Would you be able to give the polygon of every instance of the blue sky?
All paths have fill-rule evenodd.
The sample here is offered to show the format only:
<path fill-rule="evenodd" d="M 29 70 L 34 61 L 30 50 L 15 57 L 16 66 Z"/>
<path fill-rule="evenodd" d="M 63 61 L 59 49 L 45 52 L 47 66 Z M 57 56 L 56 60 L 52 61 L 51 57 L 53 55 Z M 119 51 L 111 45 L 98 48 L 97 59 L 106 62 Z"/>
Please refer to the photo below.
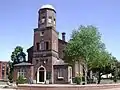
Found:
<path fill-rule="evenodd" d="M 57 16 L 57 31 L 62 32 L 64 31 L 68 34 L 66 35 L 67 41 L 70 37 L 70 35 L 73 29 L 78 27 L 80 25 L 93 25 L 99 28 L 99 30 L 102 34 L 102 38 L 109 52 L 111 52 L 119 61 L 120 59 L 120 40 L 119 42 L 120 34 L 120 0 L 1 0 L 0 3 L 0 60 L 4 60 L 6 61 L 10 60 L 10 57 L 11 53 L 17 45 L 19 45 L 23 47 L 24 51 L 31 46 L 32 46 L 33 42 L 33 29 L 37 27 L 38 9 L 44 4 L 51 4 L 56 8 Z"/>

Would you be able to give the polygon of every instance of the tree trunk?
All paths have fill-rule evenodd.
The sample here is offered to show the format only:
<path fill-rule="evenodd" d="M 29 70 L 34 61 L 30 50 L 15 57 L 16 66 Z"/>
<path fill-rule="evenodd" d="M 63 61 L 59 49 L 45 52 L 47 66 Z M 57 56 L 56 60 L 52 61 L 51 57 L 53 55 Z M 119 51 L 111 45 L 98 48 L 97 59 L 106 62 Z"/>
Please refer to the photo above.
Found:
<path fill-rule="evenodd" d="M 98 84 L 100 84 L 101 80 L 101 74 L 102 73 L 98 72 Z"/>
<path fill-rule="evenodd" d="M 82 84 L 82 79 L 81 72 L 80 61 L 78 61 L 78 68 L 79 76 L 81 77 L 81 81 L 80 84 Z"/>
<path fill-rule="evenodd" d="M 117 78 L 118 74 L 117 76 L 118 71 L 117 73 L 117 68 L 115 68 L 113 81 L 116 83 L 117 82 Z"/>
<path fill-rule="evenodd" d="M 84 63 L 85 67 L 84 65 L 85 71 L 85 84 L 87 84 L 87 75 L 88 69 L 88 65 L 87 64 L 89 63 L 87 63 L 89 59 L 86 57 L 86 59 Z"/>
<path fill-rule="evenodd" d="M 87 71 L 85 71 L 85 84 L 87 84 Z"/>
<path fill-rule="evenodd" d="M 85 84 L 87 84 L 87 67 L 86 63 L 84 68 L 85 72 Z"/>

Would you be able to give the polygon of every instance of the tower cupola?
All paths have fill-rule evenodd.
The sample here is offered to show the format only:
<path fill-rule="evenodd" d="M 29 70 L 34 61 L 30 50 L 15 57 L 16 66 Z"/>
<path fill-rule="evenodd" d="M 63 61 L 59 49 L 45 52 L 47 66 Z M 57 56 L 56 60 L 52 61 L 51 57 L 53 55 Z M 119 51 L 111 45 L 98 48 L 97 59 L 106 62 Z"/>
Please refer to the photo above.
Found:
<path fill-rule="evenodd" d="M 50 27 L 54 27 L 55 30 L 56 26 L 56 13 L 55 9 L 52 5 L 48 4 L 44 5 L 39 9 L 38 14 L 39 12 L 38 23 L 38 28 L 43 28 Z"/>
<path fill-rule="evenodd" d="M 55 9 L 52 5 L 48 4 L 44 5 L 39 9 L 50 9 L 55 11 Z"/>

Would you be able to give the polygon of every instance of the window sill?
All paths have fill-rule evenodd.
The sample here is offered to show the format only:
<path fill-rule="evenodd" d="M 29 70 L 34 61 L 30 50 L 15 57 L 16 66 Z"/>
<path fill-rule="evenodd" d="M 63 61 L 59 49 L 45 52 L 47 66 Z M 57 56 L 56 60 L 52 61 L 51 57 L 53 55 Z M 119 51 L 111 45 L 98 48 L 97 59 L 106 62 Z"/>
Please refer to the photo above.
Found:
<path fill-rule="evenodd" d="M 63 77 L 58 77 L 59 80 L 63 80 L 65 78 Z"/>

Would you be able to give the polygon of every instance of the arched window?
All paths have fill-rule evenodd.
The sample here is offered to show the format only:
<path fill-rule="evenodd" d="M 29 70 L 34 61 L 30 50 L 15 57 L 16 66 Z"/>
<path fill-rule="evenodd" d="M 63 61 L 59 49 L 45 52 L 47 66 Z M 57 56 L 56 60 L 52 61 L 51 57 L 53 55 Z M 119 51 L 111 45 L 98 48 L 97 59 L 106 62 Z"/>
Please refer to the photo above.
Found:
<path fill-rule="evenodd" d="M 40 71 L 44 71 L 44 68 L 42 67 L 38 70 Z"/>
<path fill-rule="evenodd" d="M 54 25 L 56 25 L 56 20 L 54 18 Z"/>
<path fill-rule="evenodd" d="M 42 41 L 40 43 L 39 49 L 40 47 L 40 50 L 49 50 L 49 41 L 44 41 L 46 42 Z"/>
<path fill-rule="evenodd" d="M 37 75 L 37 83 L 45 83 L 46 79 L 46 71 L 45 67 L 41 66 L 42 67 L 38 68 Z"/>
<path fill-rule="evenodd" d="M 45 49 L 44 45 L 45 47 L 44 42 L 45 41 L 41 41 L 40 44 L 40 50 L 44 50 Z"/>
<path fill-rule="evenodd" d="M 49 17 L 48 19 L 48 23 L 52 23 L 52 17 Z"/>
<path fill-rule="evenodd" d="M 44 36 L 44 31 L 41 31 L 40 34 L 40 36 Z"/>
<path fill-rule="evenodd" d="M 41 24 L 45 23 L 45 17 L 42 17 L 41 22 Z"/>

